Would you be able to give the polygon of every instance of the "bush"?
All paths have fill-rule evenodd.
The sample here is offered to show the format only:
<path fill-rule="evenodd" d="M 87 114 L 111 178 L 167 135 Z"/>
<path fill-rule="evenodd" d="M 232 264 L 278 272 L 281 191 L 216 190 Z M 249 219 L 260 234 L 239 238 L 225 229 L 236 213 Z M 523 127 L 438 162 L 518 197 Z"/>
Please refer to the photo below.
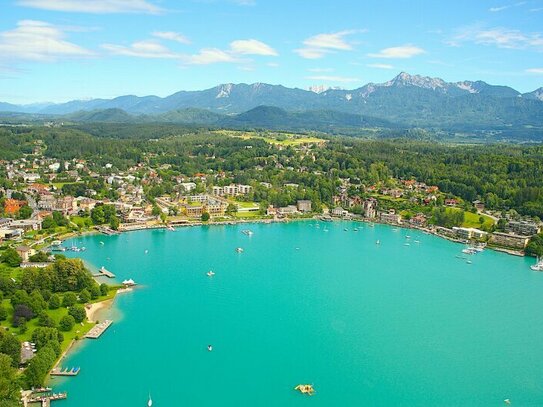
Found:
<path fill-rule="evenodd" d="M 91 299 L 94 300 L 98 298 L 101 294 L 101 292 L 100 287 L 96 284 L 92 286 L 90 290 Z"/>
<path fill-rule="evenodd" d="M 59 329 L 66 332 L 71 330 L 75 324 L 75 320 L 73 316 L 71 315 L 66 315 L 60 320 L 59 325 Z"/>
<path fill-rule="evenodd" d="M 4 252 L 1 258 L 2 262 L 6 264 L 11 267 L 18 267 L 22 261 L 22 259 L 19 255 L 16 250 L 12 248 L 7 248 Z"/>
<path fill-rule="evenodd" d="M 83 322 L 86 317 L 86 312 L 83 306 L 79 305 L 75 305 L 71 307 L 70 308 L 68 312 L 70 316 L 71 315 L 77 323 L 79 323 Z"/>
<path fill-rule="evenodd" d="M 201 219 L 204 223 L 205 222 L 209 221 L 210 217 L 210 214 L 206 212 L 204 212 L 203 214 L 202 212 Z"/>
<path fill-rule="evenodd" d="M 49 315 L 46 311 L 43 311 L 39 314 L 38 319 L 38 325 L 44 327 L 55 327 L 56 323 L 55 322 Z"/>
<path fill-rule="evenodd" d="M 25 322 L 33 318 L 34 314 L 31 309 L 27 306 L 23 304 L 19 304 L 14 307 L 13 325 L 16 327 L 20 326 L 20 323 L 24 321 Z"/>
<path fill-rule="evenodd" d="M 79 302 L 84 303 L 86 303 L 90 301 L 91 297 L 91 295 L 87 289 L 84 289 L 80 292 L 79 297 Z"/>
<path fill-rule="evenodd" d="M 39 262 L 47 262 L 48 260 L 48 255 L 45 253 L 40 251 L 33 255 L 29 257 L 29 261 L 32 262 L 38 263 Z"/>
<path fill-rule="evenodd" d="M 7 319 L 8 314 L 7 310 L 4 306 L 0 304 L 0 321 L 3 321 Z"/>
<path fill-rule="evenodd" d="M 77 303 L 77 296 L 74 294 L 76 293 L 68 292 L 64 294 L 62 304 L 65 307 L 70 307 Z"/>
<path fill-rule="evenodd" d="M 109 290 L 109 288 L 107 284 L 106 283 L 102 283 L 100 286 L 100 291 L 102 296 L 106 296 L 108 294 Z"/>
<path fill-rule="evenodd" d="M 49 309 L 58 309 L 61 305 L 61 299 L 59 295 L 58 294 L 54 294 L 50 297 L 49 302 Z"/>

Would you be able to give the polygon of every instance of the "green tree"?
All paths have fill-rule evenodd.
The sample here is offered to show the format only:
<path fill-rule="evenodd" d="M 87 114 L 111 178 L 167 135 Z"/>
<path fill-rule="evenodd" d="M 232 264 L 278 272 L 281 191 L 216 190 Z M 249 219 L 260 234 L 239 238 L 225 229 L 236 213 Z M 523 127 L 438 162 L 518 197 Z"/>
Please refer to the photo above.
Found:
<path fill-rule="evenodd" d="M 107 284 L 106 283 L 102 283 L 100 286 L 100 292 L 102 296 L 106 296 L 108 294 L 109 290 L 109 288 Z"/>
<path fill-rule="evenodd" d="M 38 316 L 38 325 L 44 327 L 55 327 L 56 323 L 46 311 L 42 311 Z"/>
<path fill-rule="evenodd" d="M 83 306 L 77 304 L 69 308 L 68 314 L 74 318 L 77 323 L 79 323 L 83 322 L 86 317 L 86 312 Z"/>
<path fill-rule="evenodd" d="M 79 294 L 79 302 L 84 303 L 88 303 L 91 299 L 91 295 L 89 291 L 85 288 Z"/>
<path fill-rule="evenodd" d="M 101 294 L 100 286 L 99 286 L 96 284 L 95 284 L 91 287 L 90 291 L 91 299 L 94 300 L 98 298 Z"/>
<path fill-rule="evenodd" d="M 61 318 L 61 319 L 59 323 L 59 330 L 67 332 L 71 330 L 75 324 L 75 320 L 73 316 L 71 315 L 66 315 Z"/>
<path fill-rule="evenodd" d="M 19 387 L 17 381 L 17 371 L 12 365 L 12 360 L 7 354 L 0 353 L 0 400 L 9 401 L 16 401 L 18 397 L 19 393 Z"/>
<path fill-rule="evenodd" d="M 4 321 L 6 320 L 8 316 L 8 312 L 6 308 L 1 304 L 0 305 L 0 321 Z"/>
<path fill-rule="evenodd" d="M 16 250 L 12 248 L 8 248 L 3 253 L 1 258 L 2 262 L 6 264 L 11 267 L 18 267 L 22 261 L 22 259 L 19 255 Z"/>
<path fill-rule="evenodd" d="M 110 227 L 114 230 L 118 230 L 120 223 L 119 218 L 115 215 L 110 218 L 109 223 Z"/>
<path fill-rule="evenodd" d="M 203 212 L 201 216 L 201 220 L 202 222 L 206 222 L 209 221 L 210 217 L 210 214 L 207 212 Z"/>
<path fill-rule="evenodd" d="M 58 294 L 54 294 L 50 297 L 49 302 L 49 309 L 58 309 L 61 305 L 61 299 L 59 295 Z"/>
<path fill-rule="evenodd" d="M 33 212 L 32 208 L 31 208 L 27 205 L 23 205 L 19 210 L 17 217 L 20 219 L 29 219 L 31 216 Z"/>
<path fill-rule="evenodd" d="M 161 212 L 160 215 L 160 220 L 163 222 L 161 223 L 166 223 L 167 219 L 167 214 L 163 212 Z"/>
<path fill-rule="evenodd" d="M 230 203 L 229 203 L 226 209 L 226 213 L 230 215 L 232 215 L 238 212 L 238 208 L 237 205 Z"/>
<path fill-rule="evenodd" d="M 35 254 L 29 257 L 29 261 L 32 262 L 47 262 L 48 260 L 48 255 L 44 252 L 43 252 L 40 251 Z"/>
<path fill-rule="evenodd" d="M 62 305 L 65 307 L 70 307 L 77 303 L 77 297 L 75 293 L 71 292 L 68 292 L 63 295 Z"/>

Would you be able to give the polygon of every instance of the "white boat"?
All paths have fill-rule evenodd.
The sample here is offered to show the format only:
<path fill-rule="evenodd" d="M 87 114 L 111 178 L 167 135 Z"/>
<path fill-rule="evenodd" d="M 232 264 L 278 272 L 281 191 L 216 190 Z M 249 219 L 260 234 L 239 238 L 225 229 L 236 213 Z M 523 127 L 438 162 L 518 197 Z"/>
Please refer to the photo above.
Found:
<path fill-rule="evenodd" d="M 99 242 L 101 246 L 102 245 L 106 244 L 102 241 Z"/>
<path fill-rule="evenodd" d="M 536 264 L 529 267 L 534 271 L 543 271 L 543 258 L 538 258 L 538 260 Z"/>
<path fill-rule="evenodd" d="M 463 248 L 462 253 L 467 254 L 471 254 L 469 255 L 474 254 L 478 252 L 472 248 L 469 247 L 464 249 Z"/>
<path fill-rule="evenodd" d="M 378 246 L 380 244 L 380 240 L 377 240 L 376 243 Z"/>
<path fill-rule="evenodd" d="M 175 231 L 175 229 L 170 225 L 168 225 L 167 228 L 169 231 Z"/>
<path fill-rule="evenodd" d="M 216 274 L 212 271 L 208 271 L 206 274 L 207 276 L 212 277 Z"/>
<path fill-rule="evenodd" d="M 251 236 L 253 235 L 253 231 L 252 231 L 248 229 L 244 230 L 241 232 L 246 235 Z"/>
<path fill-rule="evenodd" d="M 148 404 L 147 402 L 148 407 L 152 407 L 153 402 L 152 401 L 150 394 L 149 395 Z"/>
<path fill-rule="evenodd" d="M 211 352 L 213 349 L 212 345 L 208 345 L 207 349 L 209 349 L 207 350 Z"/>
<path fill-rule="evenodd" d="M 235 252 L 242 253 L 244 251 L 243 248 L 239 247 L 235 249 L 237 251 Z"/>

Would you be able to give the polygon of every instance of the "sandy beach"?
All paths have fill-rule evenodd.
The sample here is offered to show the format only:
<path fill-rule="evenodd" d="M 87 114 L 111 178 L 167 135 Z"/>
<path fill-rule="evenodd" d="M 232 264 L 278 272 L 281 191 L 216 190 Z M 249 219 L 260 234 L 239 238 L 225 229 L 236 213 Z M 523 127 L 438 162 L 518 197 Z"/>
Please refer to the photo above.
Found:
<path fill-rule="evenodd" d="M 87 316 L 87 319 L 91 322 L 96 322 L 98 312 L 103 309 L 110 308 L 113 303 L 113 299 L 109 299 L 107 300 L 90 304 L 85 307 Z"/>

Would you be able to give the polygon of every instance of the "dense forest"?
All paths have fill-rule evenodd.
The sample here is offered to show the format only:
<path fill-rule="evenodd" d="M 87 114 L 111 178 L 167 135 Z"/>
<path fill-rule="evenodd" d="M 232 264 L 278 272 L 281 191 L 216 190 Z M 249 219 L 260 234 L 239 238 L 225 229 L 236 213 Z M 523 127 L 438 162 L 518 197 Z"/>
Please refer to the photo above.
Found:
<path fill-rule="evenodd" d="M 444 192 L 460 197 L 469 202 L 479 198 L 490 209 L 504 210 L 513 208 L 522 214 L 543 218 L 543 146 L 500 144 L 460 145 L 408 139 L 371 140 L 347 137 L 329 137 L 327 142 L 319 146 L 313 145 L 301 150 L 291 146 L 273 145 L 261 139 L 244 139 L 226 136 L 208 129 L 162 125 L 141 125 L 89 124 L 84 126 L 51 128 L 41 127 L 5 127 L 0 129 L 0 159 L 13 159 L 41 147 L 45 156 L 65 160 L 83 158 L 95 163 L 100 170 L 107 163 L 113 164 L 113 169 L 123 170 L 141 161 L 157 168 L 168 163 L 169 170 L 161 174 L 166 180 L 158 192 L 168 192 L 168 178 L 179 174 L 192 175 L 198 172 L 213 173 L 224 171 L 231 172 L 231 178 L 226 180 L 240 183 L 267 182 L 277 185 L 296 183 L 304 187 L 304 196 L 327 204 L 335 193 L 340 178 L 350 178 L 353 184 L 370 185 L 380 182 L 384 183 L 392 177 L 400 179 L 413 179 L 437 186 Z M 257 188 L 253 194 L 267 193 Z M 261 196 L 262 200 L 271 200 Z"/>

